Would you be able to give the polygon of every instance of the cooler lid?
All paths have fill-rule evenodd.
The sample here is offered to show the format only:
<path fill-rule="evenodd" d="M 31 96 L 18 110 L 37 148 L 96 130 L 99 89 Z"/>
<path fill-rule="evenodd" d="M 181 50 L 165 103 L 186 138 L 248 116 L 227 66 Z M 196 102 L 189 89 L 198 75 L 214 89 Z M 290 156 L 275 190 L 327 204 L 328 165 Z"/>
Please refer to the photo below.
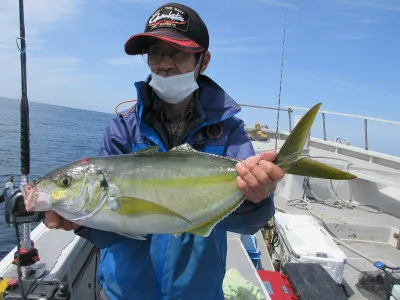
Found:
<path fill-rule="evenodd" d="M 312 216 L 304 215 L 297 215 L 278 212 L 275 215 L 275 223 L 280 234 L 291 251 L 300 256 L 327 258 L 338 261 L 343 261 L 347 258 L 344 253 L 334 241 L 326 230 L 320 226 Z"/>

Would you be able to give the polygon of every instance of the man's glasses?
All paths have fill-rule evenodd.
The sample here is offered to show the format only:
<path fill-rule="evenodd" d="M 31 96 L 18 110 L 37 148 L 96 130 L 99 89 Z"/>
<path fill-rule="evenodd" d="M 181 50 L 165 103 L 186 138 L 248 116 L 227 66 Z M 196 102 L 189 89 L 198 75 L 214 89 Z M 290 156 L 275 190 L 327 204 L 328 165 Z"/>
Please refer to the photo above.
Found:
<path fill-rule="evenodd" d="M 162 50 L 158 48 L 150 48 L 147 53 L 143 55 L 144 58 L 146 62 L 150 65 L 159 65 L 162 61 L 164 58 L 164 56 L 168 56 L 171 61 L 175 64 L 179 64 L 189 60 L 192 54 L 183 52 L 178 50 L 176 51 L 169 51 L 167 52 Z"/>

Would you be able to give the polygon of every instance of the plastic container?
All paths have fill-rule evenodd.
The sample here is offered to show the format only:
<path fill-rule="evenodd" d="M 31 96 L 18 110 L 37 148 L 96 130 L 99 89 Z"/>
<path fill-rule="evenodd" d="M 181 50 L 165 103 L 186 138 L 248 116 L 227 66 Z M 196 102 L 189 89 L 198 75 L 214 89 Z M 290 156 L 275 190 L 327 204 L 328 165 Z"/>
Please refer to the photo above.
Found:
<path fill-rule="evenodd" d="M 256 269 L 260 269 L 261 263 L 261 257 L 260 252 L 252 253 L 253 252 L 248 252 L 248 254 L 253 264 Z"/>
<path fill-rule="evenodd" d="M 334 279 L 336 283 L 341 284 L 343 280 L 344 269 L 347 257 L 341 249 L 335 243 L 327 231 L 318 224 L 313 217 L 306 215 L 300 215 L 288 214 L 277 212 L 275 215 L 275 222 L 280 241 L 280 257 L 282 261 L 282 266 L 288 262 L 301 263 L 315 263 L 319 264 L 326 269 L 329 275 Z"/>
<path fill-rule="evenodd" d="M 294 292 L 286 276 L 279 272 L 264 270 L 257 270 L 258 273 L 271 299 L 286 300 L 294 300 L 298 299 L 294 294 Z"/>
<path fill-rule="evenodd" d="M 391 292 L 392 296 L 395 300 L 400 300 L 400 285 L 394 285 Z"/>
<path fill-rule="evenodd" d="M 247 253 L 252 261 L 255 268 L 259 270 L 260 265 L 260 261 L 261 257 L 260 252 L 257 247 L 257 241 L 255 235 L 241 235 L 240 238 L 243 245 L 246 250 Z"/>

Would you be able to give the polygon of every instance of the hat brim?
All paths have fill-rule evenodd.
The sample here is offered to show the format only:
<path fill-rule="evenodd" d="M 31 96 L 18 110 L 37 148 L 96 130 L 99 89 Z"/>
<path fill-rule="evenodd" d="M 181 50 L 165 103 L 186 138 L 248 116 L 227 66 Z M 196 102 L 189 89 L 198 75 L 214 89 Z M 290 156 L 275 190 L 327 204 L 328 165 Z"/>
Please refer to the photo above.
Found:
<path fill-rule="evenodd" d="M 185 37 L 181 34 L 173 30 L 163 29 L 158 29 L 152 32 L 142 33 L 131 36 L 126 42 L 124 47 L 125 51 L 128 55 L 134 55 L 146 53 L 150 45 L 150 41 L 155 38 L 163 41 L 184 52 L 191 53 L 196 53 L 201 52 L 206 50 L 201 46 L 197 43 Z"/>

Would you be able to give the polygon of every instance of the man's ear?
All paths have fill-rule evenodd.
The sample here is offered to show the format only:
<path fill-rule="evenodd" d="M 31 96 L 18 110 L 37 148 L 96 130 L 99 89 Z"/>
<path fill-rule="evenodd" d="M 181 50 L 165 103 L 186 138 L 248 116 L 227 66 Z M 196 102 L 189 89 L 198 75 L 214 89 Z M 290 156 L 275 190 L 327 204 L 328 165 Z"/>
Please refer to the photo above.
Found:
<path fill-rule="evenodd" d="M 204 73 L 207 68 L 209 63 L 210 63 L 211 59 L 211 53 L 208 51 L 206 51 L 203 56 L 201 67 L 199 72 L 200 74 Z"/>

